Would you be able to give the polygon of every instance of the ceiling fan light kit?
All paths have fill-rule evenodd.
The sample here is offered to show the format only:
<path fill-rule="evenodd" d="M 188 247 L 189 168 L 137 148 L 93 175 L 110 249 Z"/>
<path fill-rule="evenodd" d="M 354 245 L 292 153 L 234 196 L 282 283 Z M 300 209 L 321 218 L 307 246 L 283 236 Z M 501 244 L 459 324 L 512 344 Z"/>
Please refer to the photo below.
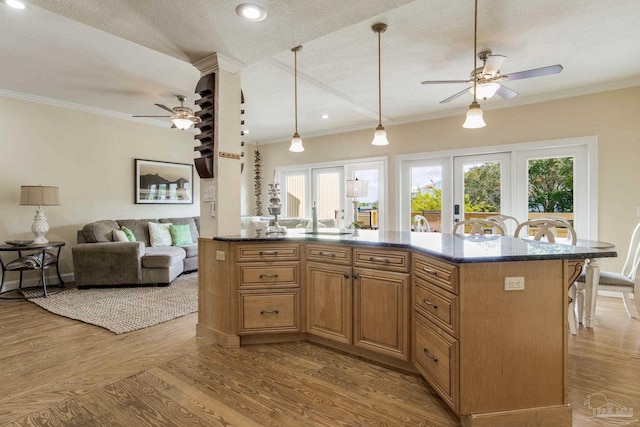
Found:
<path fill-rule="evenodd" d="M 291 49 L 294 53 L 294 100 L 295 122 L 295 131 L 293 136 L 291 140 L 291 144 L 289 148 L 289 152 L 303 152 L 304 148 L 301 137 L 298 132 L 298 123 L 297 100 L 297 52 L 303 49 L 301 45 L 300 45 Z"/>
<path fill-rule="evenodd" d="M 381 33 L 387 30 L 387 25 L 384 23 L 376 23 L 371 28 L 378 36 L 378 104 L 379 122 L 374 134 L 374 137 L 371 144 L 377 146 L 389 145 L 389 142 L 387 138 L 387 134 L 381 122 L 381 83 Z"/>
<path fill-rule="evenodd" d="M 201 118 L 196 116 L 190 108 L 184 106 L 184 102 L 187 98 L 181 94 L 176 96 L 180 103 L 179 107 L 169 108 L 162 104 L 154 104 L 157 106 L 171 113 L 171 116 L 151 116 L 137 115 L 132 117 L 163 117 L 170 118 L 175 127 L 181 130 L 186 130 L 193 126 L 202 122 Z"/>
<path fill-rule="evenodd" d="M 476 89 L 476 96 L 481 99 L 485 100 L 489 99 L 494 96 L 500 87 L 500 84 L 493 82 L 486 83 L 481 83 L 477 84 Z M 469 92 L 473 94 L 473 88 L 469 88 Z"/>

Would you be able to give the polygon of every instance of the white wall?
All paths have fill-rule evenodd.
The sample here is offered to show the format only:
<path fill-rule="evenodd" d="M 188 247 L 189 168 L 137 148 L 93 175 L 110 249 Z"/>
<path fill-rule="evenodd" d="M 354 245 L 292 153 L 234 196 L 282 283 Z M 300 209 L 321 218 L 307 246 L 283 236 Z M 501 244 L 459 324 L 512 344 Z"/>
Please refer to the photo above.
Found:
<path fill-rule="evenodd" d="M 51 185 L 60 187 L 60 206 L 43 207 L 51 229 L 48 234 L 48 239 L 67 242 L 60 261 L 63 275 L 72 271 L 71 247 L 76 241 L 76 231 L 86 223 L 102 219 L 147 218 L 199 215 L 199 179 L 194 167 L 194 205 L 135 205 L 134 200 L 134 158 L 193 164 L 195 142 L 192 134 L 169 128 L 170 124 L 165 128 L 35 103 L 0 97 L 0 240 L 27 239 L 34 237 L 30 230 L 35 212 L 34 206 L 19 206 L 20 185 Z M 9 273 L 7 280 L 17 280 L 17 273 Z"/>
<path fill-rule="evenodd" d="M 304 129 L 300 129 L 306 151 L 302 153 L 289 153 L 288 142 L 260 146 L 264 161 L 263 176 L 272 177 L 275 167 L 380 156 L 387 156 L 389 169 L 388 183 L 389 193 L 388 205 L 391 230 L 395 222 L 395 207 L 398 202 L 395 155 L 538 141 L 542 141 L 593 135 L 598 137 L 598 193 L 599 239 L 616 243 L 620 257 L 601 261 L 603 268 L 620 269 L 628 244 L 629 235 L 638 221 L 637 209 L 640 205 L 640 93 L 640 86 L 624 89 L 516 107 L 485 111 L 486 128 L 474 130 L 462 129 L 464 115 L 395 126 L 385 123 L 390 142 L 390 146 L 376 147 L 370 145 L 375 125 L 369 130 L 346 133 L 315 138 L 304 138 Z"/>

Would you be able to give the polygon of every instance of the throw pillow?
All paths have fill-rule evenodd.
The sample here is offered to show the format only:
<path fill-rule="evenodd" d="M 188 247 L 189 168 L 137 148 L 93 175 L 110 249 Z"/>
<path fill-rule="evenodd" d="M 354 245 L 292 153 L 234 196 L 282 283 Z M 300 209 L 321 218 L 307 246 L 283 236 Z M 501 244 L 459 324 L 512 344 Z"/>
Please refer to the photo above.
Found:
<path fill-rule="evenodd" d="M 162 223 L 150 222 L 148 223 L 150 238 L 150 243 L 152 247 L 167 246 L 172 246 L 172 240 L 171 235 L 169 229 L 172 224 L 170 223 Z"/>
<path fill-rule="evenodd" d="M 193 243 L 189 225 L 187 224 L 182 224 L 178 225 L 171 225 L 169 228 L 172 240 L 172 244 L 175 246 L 184 245 Z"/>
<path fill-rule="evenodd" d="M 125 234 L 129 242 L 130 241 L 136 241 L 136 238 L 133 232 L 128 228 L 124 226 L 122 226 L 121 229 Z"/>
<path fill-rule="evenodd" d="M 113 237 L 113 241 L 116 242 L 129 242 L 129 239 L 124 231 L 120 230 L 114 230 L 112 231 Z"/>

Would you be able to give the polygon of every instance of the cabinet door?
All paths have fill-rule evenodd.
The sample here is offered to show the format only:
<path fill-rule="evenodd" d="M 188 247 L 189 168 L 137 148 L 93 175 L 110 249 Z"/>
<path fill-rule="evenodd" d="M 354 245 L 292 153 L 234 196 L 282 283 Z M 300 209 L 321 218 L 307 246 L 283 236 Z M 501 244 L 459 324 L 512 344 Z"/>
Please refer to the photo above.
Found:
<path fill-rule="evenodd" d="M 359 347 L 365 348 L 404 360 L 409 360 L 409 274 L 358 268 L 354 268 L 354 344 Z"/>
<path fill-rule="evenodd" d="M 315 263 L 309 262 L 307 266 L 307 327 L 310 334 L 317 335 L 337 341 L 350 344 L 352 336 L 352 267 Z"/>

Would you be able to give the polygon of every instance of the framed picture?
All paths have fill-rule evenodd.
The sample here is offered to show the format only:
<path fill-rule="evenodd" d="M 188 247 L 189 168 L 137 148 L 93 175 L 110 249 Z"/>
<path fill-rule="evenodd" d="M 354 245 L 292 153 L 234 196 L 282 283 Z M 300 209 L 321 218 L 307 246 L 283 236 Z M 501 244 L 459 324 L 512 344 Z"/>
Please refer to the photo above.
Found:
<path fill-rule="evenodd" d="M 193 165 L 140 159 L 135 159 L 135 204 L 193 204 Z"/>

